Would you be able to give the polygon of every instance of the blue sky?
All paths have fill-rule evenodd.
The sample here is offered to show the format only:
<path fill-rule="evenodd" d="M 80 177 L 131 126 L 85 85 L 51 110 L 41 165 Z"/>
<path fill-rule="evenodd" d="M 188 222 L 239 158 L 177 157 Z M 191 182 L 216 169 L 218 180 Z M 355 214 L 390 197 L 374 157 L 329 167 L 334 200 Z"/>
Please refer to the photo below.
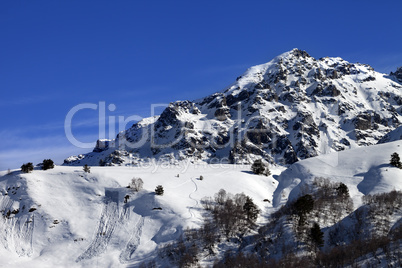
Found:
<path fill-rule="evenodd" d="M 196 99 L 223 89 L 250 66 L 267 62 L 277 55 L 296 47 L 305 50 L 314 57 L 339 56 L 351 62 L 368 63 L 378 71 L 388 73 L 402 65 L 401 1 L 145 1 L 74 1 L 1 1 L 0 6 L 0 141 L 0 169 L 17 168 L 23 163 L 30 161 L 37 163 L 46 158 L 52 158 L 58 163 L 71 154 L 85 153 L 91 150 L 74 146 L 67 140 L 64 129 L 65 117 L 74 106 L 84 103 L 115 105 L 115 111 L 107 111 L 106 116 L 111 117 L 137 115 L 143 117 L 151 115 L 150 104 L 162 104 L 177 100 Z M 72 127 L 73 134 L 82 142 L 94 142 L 98 137 L 98 111 L 88 109 L 73 116 Z"/>

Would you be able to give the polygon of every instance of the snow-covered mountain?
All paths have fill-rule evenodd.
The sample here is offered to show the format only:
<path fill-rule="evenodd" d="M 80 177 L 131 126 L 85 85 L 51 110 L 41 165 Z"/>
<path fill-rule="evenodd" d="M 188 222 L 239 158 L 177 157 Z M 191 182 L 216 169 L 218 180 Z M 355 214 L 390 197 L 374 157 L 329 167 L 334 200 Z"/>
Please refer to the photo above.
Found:
<path fill-rule="evenodd" d="M 187 227 L 205 231 L 205 218 L 210 212 L 204 208 L 205 200 L 212 200 L 221 188 L 232 194 L 243 193 L 251 198 L 261 211 L 256 227 L 233 239 L 221 238 L 216 240 L 211 252 L 201 246 L 195 255 L 196 262 L 202 266 L 210 267 L 216 260 L 222 260 L 228 253 L 261 254 L 262 258 L 283 258 L 286 254 L 286 248 L 304 256 L 316 256 L 305 239 L 307 231 L 297 227 L 297 216 L 282 211 L 304 193 L 317 188 L 317 178 L 323 182 L 328 181 L 326 191 L 334 191 L 333 186 L 342 183 L 348 186 L 351 202 L 333 203 L 331 209 L 324 208 L 310 213 L 305 226 L 309 227 L 311 222 L 318 221 L 325 234 L 325 248 L 329 250 L 338 242 L 347 245 L 353 241 L 350 235 L 376 234 L 387 235 L 401 228 L 401 200 L 392 206 L 362 202 L 362 197 L 402 190 L 402 170 L 389 165 L 390 156 L 394 151 L 402 155 L 402 140 L 368 147 L 362 147 L 311 158 L 297 162 L 285 170 L 271 166 L 272 175 L 267 177 L 251 174 L 249 165 L 215 165 L 203 163 L 194 164 L 181 162 L 177 165 L 153 165 L 138 167 L 92 167 L 89 173 L 85 173 L 82 168 L 65 166 L 44 171 L 35 169 L 32 173 L 22 174 L 16 170 L 10 173 L 0 172 L 0 210 L 3 215 L 0 219 L 0 263 L 6 267 L 136 267 L 144 262 L 157 267 L 179 267 L 172 257 L 175 246 L 169 246 L 184 234 Z M 400 247 L 391 242 L 386 246 L 379 248 L 375 256 L 363 251 L 364 256 L 358 260 L 360 264 L 384 262 L 379 266 L 397 265 L 398 259 L 395 251 Z M 145 188 L 136 194 L 126 187 L 133 177 L 142 177 Z M 158 184 L 164 187 L 164 196 L 155 196 L 154 189 Z M 186 242 L 195 245 L 205 238 L 195 235 Z M 125 195 L 129 195 L 128 202 L 124 202 Z"/>
<path fill-rule="evenodd" d="M 268 63 L 252 67 L 225 90 L 196 101 L 179 101 L 172 103 L 158 116 L 144 119 L 116 136 L 116 140 L 99 140 L 92 153 L 66 158 L 64 165 L 43 171 L 39 165 L 30 174 L 17 170 L 0 173 L 0 266 L 11 267 L 264 267 L 398 267 L 402 265 L 402 168 L 402 163 L 391 166 L 391 155 L 402 155 L 401 124 L 402 86 L 399 79 L 400 68 L 389 76 L 375 72 L 369 65 L 349 63 L 339 58 L 314 59 L 305 52 L 295 49 L 277 57 Z M 265 158 L 272 173 L 266 176 L 252 174 L 250 163 L 256 158 Z M 128 186 L 133 178 L 144 180 L 143 188 L 136 192 Z M 163 186 L 164 195 L 156 195 L 156 186 Z M 82 168 L 86 164 L 90 166 L 88 173 Z"/>
<path fill-rule="evenodd" d="M 188 159 L 193 161 L 204 160 L 209 162 L 226 161 L 232 163 L 251 163 L 253 159 L 262 157 L 272 163 L 288 165 L 302 159 L 361 146 L 376 144 L 384 135 L 400 125 L 401 120 L 402 86 L 397 80 L 398 72 L 390 76 L 376 72 L 368 65 L 348 62 L 340 58 L 327 58 L 315 59 L 304 51 L 294 49 L 275 58 L 267 63 L 250 68 L 231 85 L 222 91 L 195 101 L 177 101 L 170 104 L 159 116 L 145 119 L 135 124 L 129 129 L 118 134 L 115 140 L 99 140 L 93 152 L 83 155 L 69 157 L 65 161 L 65 165 L 130 165 L 151 159 L 163 160 L 173 162 Z"/>

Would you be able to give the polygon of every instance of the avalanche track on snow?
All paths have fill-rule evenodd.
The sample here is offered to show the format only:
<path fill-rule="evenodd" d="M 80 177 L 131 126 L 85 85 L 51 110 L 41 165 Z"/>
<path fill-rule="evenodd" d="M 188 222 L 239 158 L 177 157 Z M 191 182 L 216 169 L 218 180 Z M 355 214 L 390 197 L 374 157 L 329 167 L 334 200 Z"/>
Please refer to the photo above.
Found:
<path fill-rule="evenodd" d="M 126 263 L 132 261 L 133 259 L 133 255 L 137 248 L 140 243 L 140 240 L 142 232 L 142 228 L 144 224 L 144 218 L 137 214 L 134 215 L 138 218 L 136 223 L 132 225 L 130 220 L 129 222 L 131 213 L 130 212 L 130 207 L 126 206 L 125 209 L 127 212 L 124 217 L 121 218 L 121 224 L 128 223 L 128 225 L 130 225 L 126 229 L 130 235 L 129 234 L 129 239 L 121 253 L 119 257 L 119 261 L 122 263 Z M 131 225 L 133 227 L 129 228 Z"/>
<path fill-rule="evenodd" d="M 85 259 L 89 259 L 102 253 L 106 251 L 107 246 L 111 238 L 117 224 L 119 220 L 119 192 L 108 189 L 105 189 L 105 202 L 102 213 L 100 218 L 99 225 L 94 238 L 92 242 L 84 253 L 77 258 L 77 262 Z"/>
<path fill-rule="evenodd" d="M 10 251 L 15 252 L 21 257 L 24 256 L 31 256 L 33 252 L 33 248 L 32 244 L 34 225 L 34 214 L 27 213 L 23 211 L 20 212 L 15 210 L 12 214 L 9 212 L 13 211 L 13 204 L 16 202 L 7 195 L 0 195 L 0 211 L 7 215 L 8 211 L 9 216 L 3 215 L 5 216 L 0 217 L 0 230 L 2 230 L 0 233 L 0 241 L 4 248 Z M 16 211 L 15 216 L 13 213 Z"/>

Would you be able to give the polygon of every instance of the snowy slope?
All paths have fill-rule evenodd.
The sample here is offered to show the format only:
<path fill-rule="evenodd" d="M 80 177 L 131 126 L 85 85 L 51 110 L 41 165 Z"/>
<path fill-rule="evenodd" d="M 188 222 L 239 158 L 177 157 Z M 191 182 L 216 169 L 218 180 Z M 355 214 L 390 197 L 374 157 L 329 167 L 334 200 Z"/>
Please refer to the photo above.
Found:
<path fill-rule="evenodd" d="M 400 83 L 364 64 L 352 64 L 340 58 L 313 59 L 306 52 L 295 49 L 278 56 L 268 63 L 252 67 L 225 90 L 195 101 L 180 101 L 172 103 L 158 116 L 140 121 L 127 130 L 118 134 L 115 140 L 99 140 L 92 153 L 67 158 L 64 166 L 45 171 L 36 169 L 30 174 L 0 172 L 0 255 L 1 265 L 9 267 L 137 267 L 141 262 L 152 260 L 158 249 L 180 237 L 186 228 L 200 228 L 203 223 L 201 199 L 216 194 L 221 188 L 232 194 L 243 193 L 249 195 L 262 211 L 257 222 L 262 230 L 255 241 L 242 240 L 241 247 L 250 252 L 254 242 L 271 243 L 269 253 L 280 258 L 284 252 L 275 249 L 279 244 L 269 242 L 271 238 L 288 243 L 292 251 L 295 244 L 300 254 L 308 253 L 298 241 L 292 226 L 295 222 L 291 215 L 284 214 L 272 222 L 271 216 L 295 199 L 319 177 L 346 184 L 354 204 L 353 211 L 343 209 L 336 222 L 325 222 L 326 235 L 340 226 L 356 226 L 360 214 L 369 213 L 374 206 L 363 205 L 362 196 L 402 189 L 401 170 L 389 165 L 390 155 L 395 152 L 402 154 L 400 132 L 402 95 Z M 249 164 L 256 158 L 263 158 L 270 162 L 272 175 L 268 177 L 251 174 Z M 137 194 L 126 187 L 134 176 L 143 179 L 145 188 Z M 223 257 L 226 249 L 238 250 L 239 244 L 219 240 L 218 256 Z M 387 213 L 387 221 L 394 227 L 401 223 L 401 212 L 397 209 Z M 162 196 L 156 196 L 153 191 L 157 185 L 162 185 L 166 193 Z M 211 265 L 214 259 L 201 257 L 200 264 Z M 169 267 L 170 263 L 160 257 L 158 265 Z M 84 163 L 92 166 L 89 174 L 82 171 Z M 373 215 L 380 220 L 386 215 Z M 127 203 L 123 202 L 126 195 L 130 197 Z"/>
<path fill-rule="evenodd" d="M 274 194 L 273 204 L 277 207 L 285 203 L 289 200 L 294 200 L 299 195 L 302 184 L 310 184 L 315 177 L 321 177 L 328 178 L 332 181 L 344 182 L 348 187 L 356 208 L 361 204 L 361 197 L 364 195 L 388 192 L 395 190 L 402 190 L 402 170 L 388 164 L 392 153 L 396 152 L 401 155 L 402 153 L 402 141 L 397 141 L 384 144 L 369 146 L 370 147 L 357 148 L 303 160 L 296 163 L 291 166 L 277 177 L 279 184 Z"/>
<path fill-rule="evenodd" d="M 153 165 L 138 167 L 92 167 L 90 174 L 84 173 L 81 167 L 58 167 L 48 171 L 36 170 L 29 174 L 20 174 L 18 170 L 0 177 L 0 208 L 4 216 L 9 211 L 20 211 L 7 217 L 0 217 L 0 258 L 7 267 L 27 266 L 32 267 L 112 267 L 136 266 L 155 257 L 156 250 L 165 244 L 179 238 L 185 228 L 199 228 L 202 223 L 202 213 L 201 198 L 215 195 L 221 188 L 233 194 L 242 192 L 252 197 L 254 201 L 262 210 L 258 223 L 262 225 L 267 223 L 269 215 L 289 200 L 293 200 L 299 195 L 302 184 L 311 184 L 315 177 L 329 178 L 332 182 L 342 182 L 347 185 L 354 203 L 354 209 L 360 209 L 362 195 L 402 190 L 402 170 L 389 166 L 390 155 L 394 152 L 402 153 L 402 140 L 384 144 L 358 148 L 299 161 L 283 171 L 272 166 L 273 176 L 266 177 L 250 174 L 248 165 L 222 165 L 200 164 L 161 165 Z M 126 187 L 133 177 L 142 177 L 145 189 L 138 193 L 133 193 Z M 163 185 L 165 192 L 164 196 L 156 196 L 153 191 L 157 185 Z M 400 215 L 395 213 L 389 221 L 394 225 L 400 220 Z M 125 194 L 131 195 L 126 205 L 123 201 Z M 210 260 L 205 259 L 202 263 L 211 264 Z M 328 226 L 330 231 L 336 227 Z M 263 202 L 265 198 L 272 202 Z M 201 174 L 204 179 L 199 181 Z M 353 212 L 349 217 L 353 219 Z"/>
<path fill-rule="evenodd" d="M 0 219 L 0 254 L 1 264 L 7 267 L 124 267 L 128 265 L 135 265 L 154 256 L 155 250 L 164 243 L 177 239 L 186 227 L 199 227 L 202 222 L 202 207 L 200 203 L 201 198 L 215 195 L 222 187 L 233 194 L 242 192 L 252 197 L 257 205 L 264 210 L 271 208 L 273 203 L 263 202 L 264 198 L 271 200 L 277 183 L 272 177 L 258 176 L 249 173 L 249 166 L 217 165 L 191 165 L 185 166 L 151 166 L 138 168 L 118 167 L 93 167 L 90 174 L 84 173 L 80 167 L 58 167 L 48 171 L 35 170 L 30 174 L 21 174 L 17 171 L 0 177 L 0 206 L 3 216 L 10 210 L 20 209 L 18 213 Z M 133 194 L 126 187 L 133 177 L 141 177 L 144 182 L 144 191 Z M 155 196 L 154 190 L 157 185 L 163 185 L 165 192 L 164 196 Z M 125 194 L 131 194 L 127 204 L 123 202 Z M 275 175 L 280 170 L 273 170 Z M 163 210 L 152 210 L 160 207 Z M 199 181 L 201 175 L 205 178 Z"/>

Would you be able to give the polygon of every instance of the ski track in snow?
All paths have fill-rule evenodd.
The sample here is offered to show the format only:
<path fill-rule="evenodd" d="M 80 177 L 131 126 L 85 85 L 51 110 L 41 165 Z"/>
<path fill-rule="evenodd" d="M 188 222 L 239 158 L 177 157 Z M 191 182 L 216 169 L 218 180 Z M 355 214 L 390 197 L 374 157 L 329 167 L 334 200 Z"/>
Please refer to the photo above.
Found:
<path fill-rule="evenodd" d="M 114 231 L 119 220 L 119 195 L 118 191 L 112 191 L 105 189 L 105 202 L 102 213 L 100 219 L 99 225 L 94 239 L 85 252 L 78 257 L 76 261 L 78 262 L 85 259 L 89 259 L 93 257 L 101 254 L 106 251 L 107 246 L 111 238 Z"/>
<path fill-rule="evenodd" d="M 189 207 L 190 218 L 193 218 L 194 217 L 194 213 L 191 211 L 195 208 L 193 207 L 197 207 L 199 203 L 198 200 L 197 200 L 192 197 L 192 193 L 193 194 L 198 191 L 198 187 L 196 183 L 193 179 L 194 178 L 189 179 L 194 183 L 195 187 L 194 191 L 189 194 L 189 198 L 195 202 L 195 206 L 191 207 Z"/>

